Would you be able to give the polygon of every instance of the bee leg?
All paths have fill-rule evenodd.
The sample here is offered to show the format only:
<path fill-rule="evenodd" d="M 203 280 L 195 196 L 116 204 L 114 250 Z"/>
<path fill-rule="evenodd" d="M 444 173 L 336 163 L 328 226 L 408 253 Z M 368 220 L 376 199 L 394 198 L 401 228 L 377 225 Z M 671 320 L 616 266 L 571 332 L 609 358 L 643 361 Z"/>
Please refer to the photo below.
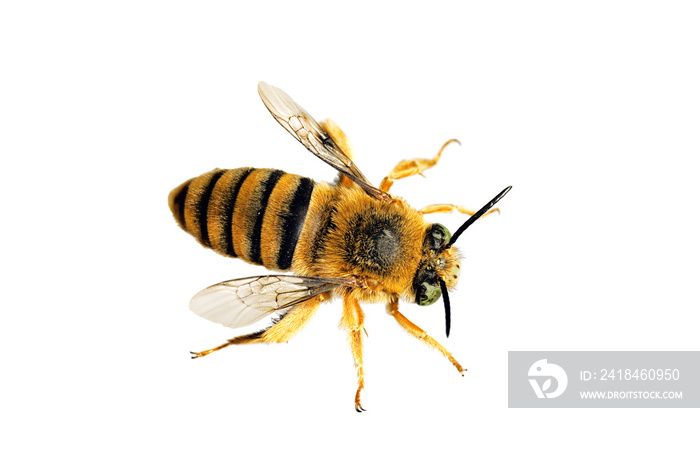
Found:
<path fill-rule="evenodd" d="M 281 343 L 287 341 L 300 331 L 312 316 L 322 302 L 330 297 L 330 293 L 324 293 L 294 306 L 275 323 L 266 329 L 249 334 L 236 337 L 214 348 L 200 352 L 191 352 L 193 359 L 205 356 L 211 353 L 232 345 L 258 343 Z"/>
<path fill-rule="evenodd" d="M 447 358 L 463 376 L 466 370 L 461 366 L 448 350 L 430 336 L 423 330 L 408 319 L 398 311 L 398 301 L 395 301 L 387 304 L 387 312 L 396 319 L 396 320 L 407 332 L 425 343 L 429 346 L 438 350 Z"/>
<path fill-rule="evenodd" d="M 321 127 L 331 138 L 342 151 L 346 155 L 354 162 L 354 156 L 352 146 L 348 137 L 333 120 L 328 119 L 319 123 Z M 337 184 L 346 187 L 351 187 L 355 184 L 351 179 L 339 173 Z"/>
<path fill-rule="evenodd" d="M 360 393 L 364 388 L 364 374 L 362 354 L 362 337 L 364 314 L 357 300 L 347 295 L 343 299 L 343 312 L 341 320 L 341 327 L 345 328 L 349 334 L 349 339 L 355 366 L 357 370 L 358 386 L 355 397 L 355 408 L 357 412 L 365 411 L 360 402 Z"/>
<path fill-rule="evenodd" d="M 465 214 L 472 216 L 477 212 L 470 210 L 458 205 L 448 204 L 431 204 L 417 211 L 422 214 L 439 213 L 448 213 L 457 212 Z M 500 212 L 499 208 L 494 208 L 485 213 L 482 217 L 496 212 Z"/>
<path fill-rule="evenodd" d="M 379 189 L 388 192 L 394 181 L 418 174 L 422 175 L 424 170 L 432 167 L 437 163 L 441 156 L 443 151 L 450 143 L 455 142 L 459 143 L 458 139 L 450 139 L 443 145 L 435 157 L 431 159 L 425 159 L 419 158 L 408 160 L 401 160 L 388 175 L 384 178 L 380 184 Z"/>

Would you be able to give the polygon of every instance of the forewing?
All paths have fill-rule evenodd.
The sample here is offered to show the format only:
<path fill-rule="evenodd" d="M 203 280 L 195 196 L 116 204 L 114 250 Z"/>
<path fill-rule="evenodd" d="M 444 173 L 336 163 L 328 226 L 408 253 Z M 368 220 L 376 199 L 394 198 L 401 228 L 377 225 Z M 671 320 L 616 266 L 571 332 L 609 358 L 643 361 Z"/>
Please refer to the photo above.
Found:
<path fill-rule="evenodd" d="M 354 163 L 338 146 L 333 140 L 321 127 L 315 119 L 282 90 L 261 81 L 258 85 L 259 95 L 267 108 L 279 123 L 311 152 L 359 185 L 369 195 L 377 199 L 386 200 L 392 198 L 389 194 L 373 186 L 361 172 Z"/>
<path fill-rule="evenodd" d="M 286 309 L 342 285 L 352 286 L 352 282 L 339 279 L 329 279 L 280 275 L 270 275 L 266 276 L 251 277 L 227 281 L 208 287 L 195 295 L 190 302 L 190 309 L 197 314 L 211 321 L 233 328 L 243 327 L 256 322 L 272 313 Z"/>

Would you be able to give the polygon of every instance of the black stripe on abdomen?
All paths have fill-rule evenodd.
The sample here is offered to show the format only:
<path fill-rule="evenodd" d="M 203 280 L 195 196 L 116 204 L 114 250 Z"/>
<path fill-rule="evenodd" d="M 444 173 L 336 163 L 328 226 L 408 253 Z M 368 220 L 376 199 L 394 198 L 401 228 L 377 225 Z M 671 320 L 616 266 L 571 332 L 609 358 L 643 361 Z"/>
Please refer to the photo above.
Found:
<path fill-rule="evenodd" d="M 265 185 L 257 200 L 259 207 L 250 240 L 250 247 L 249 258 L 250 262 L 260 265 L 262 265 L 261 250 L 261 235 L 264 216 L 268 201 L 273 189 L 284 172 L 280 170 L 272 170 L 269 177 L 263 182 Z"/>
<path fill-rule="evenodd" d="M 237 257 L 233 244 L 231 223 L 238 195 L 240 188 L 247 177 L 254 169 L 253 168 L 239 169 L 240 170 L 244 170 L 242 174 L 233 184 L 230 188 L 229 200 L 224 212 L 220 219 L 221 227 L 224 233 L 224 242 L 226 249 L 226 254 L 232 257 Z"/>
<path fill-rule="evenodd" d="M 295 192 L 287 214 L 283 216 L 281 223 L 281 230 L 282 238 L 279 251 L 278 256 L 276 261 L 280 270 L 286 270 L 291 267 L 294 251 L 302 231 L 314 186 L 314 182 L 308 178 L 301 178 L 298 186 Z"/>
<path fill-rule="evenodd" d="M 224 174 L 223 170 L 217 172 L 213 175 L 201 197 L 197 201 L 197 205 L 198 221 L 200 229 L 200 240 L 204 246 L 211 247 L 208 233 L 207 216 L 208 208 L 212 193 L 216 184 L 219 179 Z"/>

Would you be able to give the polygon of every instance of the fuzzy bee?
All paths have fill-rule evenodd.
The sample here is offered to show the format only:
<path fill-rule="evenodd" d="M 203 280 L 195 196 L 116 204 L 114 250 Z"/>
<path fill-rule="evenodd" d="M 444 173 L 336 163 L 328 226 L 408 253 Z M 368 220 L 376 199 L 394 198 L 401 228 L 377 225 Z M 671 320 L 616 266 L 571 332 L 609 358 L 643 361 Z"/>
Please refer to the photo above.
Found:
<path fill-rule="evenodd" d="M 272 169 L 217 169 L 186 181 L 169 194 L 169 206 L 178 224 L 204 246 L 224 255 L 279 271 L 291 271 L 294 275 L 266 275 L 227 281 L 208 287 L 194 296 L 190 303 L 192 311 L 209 320 L 233 328 L 243 327 L 274 314 L 273 324 L 266 329 L 234 338 L 212 349 L 191 353 L 195 359 L 231 345 L 285 342 L 301 330 L 322 303 L 338 296 L 343 304 L 341 326 L 347 330 L 357 372 L 358 385 L 354 400 L 356 411 L 363 411 L 360 398 L 364 385 L 362 349 L 364 316 L 360 303 L 386 303 L 387 312 L 409 333 L 442 353 L 462 375 L 465 370 L 445 348 L 399 312 L 399 299 L 423 306 L 433 304 L 442 296 L 444 304 L 447 336 L 450 330 L 450 309 L 448 291 L 456 285 L 460 270 L 459 255 L 454 243 L 472 223 L 491 209 L 511 188 L 506 188 L 477 212 L 449 204 L 435 204 L 416 211 L 403 200 L 387 193 L 395 180 L 421 173 L 437 163 L 447 142 L 433 159 L 402 160 L 377 187 L 373 186 L 355 165 L 349 141 L 339 127 L 329 120 L 318 123 L 283 91 L 262 82 L 257 86 L 260 97 L 275 119 L 313 154 L 337 170 L 340 174 L 334 185 Z M 452 235 L 443 225 L 427 222 L 423 214 L 455 211 L 470 214 L 470 218 Z"/>

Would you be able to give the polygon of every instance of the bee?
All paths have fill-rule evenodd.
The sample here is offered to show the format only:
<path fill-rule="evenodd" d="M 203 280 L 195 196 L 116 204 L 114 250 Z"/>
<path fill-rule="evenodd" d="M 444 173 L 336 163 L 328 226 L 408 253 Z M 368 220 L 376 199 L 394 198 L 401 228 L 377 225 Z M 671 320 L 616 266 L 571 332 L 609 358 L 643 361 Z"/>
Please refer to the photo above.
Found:
<path fill-rule="evenodd" d="M 450 332 L 451 313 L 448 292 L 457 282 L 460 270 L 460 257 L 455 243 L 462 233 L 481 216 L 497 210 L 492 208 L 512 187 L 507 187 L 476 212 L 451 204 L 434 204 L 417 211 L 401 198 L 388 193 L 395 180 L 419 174 L 436 164 L 446 146 L 456 140 L 447 141 L 433 159 L 402 160 L 377 187 L 372 185 L 355 164 L 349 139 L 331 119 L 319 123 L 280 89 L 260 81 L 258 91 L 263 103 L 277 121 L 313 154 L 338 171 L 338 179 L 332 184 L 273 169 L 240 168 L 227 170 L 216 169 L 182 183 L 169 194 L 169 206 L 177 223 L 202 245 L 218 253 L 277 271 L 293 273 L 257 276 L 226 281 L 210 286 L 194 296 L 190 303 L 191 310 L 208 320 L 233 328 L 244 327 L 272 315 L 272 325 L 262 330 L 236 337 L 214 348 L 192 354 L 192 358 L 200 358 L 231 345 L 286 342 L 303 328 L 322 303 L 336 297 L 342 300 L 342 316 L 340 324 L 347 332 L 357 374 L 357 388 L 354 401 L 355 411 L 362 412 L 361 393 L 364 387 L 363 355 L 364 313 L 359 303 L 385 303 L 387 312 L 410 334 L 442 353 L 463 376 L 465 370 L 446 348 L 399 312 L 399 300 L 424 306 L 433 304 L 442 296 L 445 311 L 446 335 Z M 471 215 L 452 236 L 444 225 L 425 221 L 424 214 L 455 211 Z"/>

